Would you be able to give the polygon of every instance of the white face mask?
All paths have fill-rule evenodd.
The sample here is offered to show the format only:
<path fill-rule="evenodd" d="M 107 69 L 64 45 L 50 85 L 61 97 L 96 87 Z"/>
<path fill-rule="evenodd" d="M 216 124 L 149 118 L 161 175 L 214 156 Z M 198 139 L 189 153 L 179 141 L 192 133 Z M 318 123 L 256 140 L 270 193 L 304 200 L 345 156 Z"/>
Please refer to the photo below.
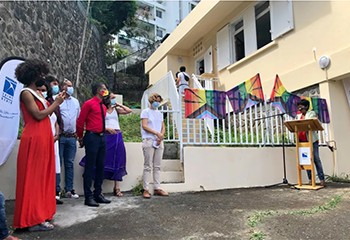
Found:
<path fill-rule="evenodd" d="M 67 91 L 66 91 L 68 95 L 72 96 L 74 92 L 74 88 L 72 87 L 67 87 Z"/>
<path fill-rule="evenodd" d="M 116 99 L 114 98 L 115 99 L 111 99 L 111 105 L 116 105 Z"/>

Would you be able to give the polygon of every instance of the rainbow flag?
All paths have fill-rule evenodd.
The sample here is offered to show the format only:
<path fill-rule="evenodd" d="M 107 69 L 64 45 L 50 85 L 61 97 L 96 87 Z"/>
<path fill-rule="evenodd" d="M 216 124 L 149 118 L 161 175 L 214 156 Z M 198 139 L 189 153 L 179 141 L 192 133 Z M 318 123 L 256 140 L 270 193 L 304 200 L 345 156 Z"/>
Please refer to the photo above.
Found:
<path fill-rule="evenodd" d="M 224 119 L 226 116 L 226 108 L 225 104 L 226 100 L 226 93 L 222 91 L 210 90 L 196 89 L 187 88 L 185 91 L 185 99 L 184 97 L 185 105 L 185 117 L 188 118 L 201 119 L 205 118 L 214 119 Z"/>
<path fill-rule="evenodd" d="M 270 96 L 270 101 L 274 107 L 277 107 L 280 111 L 289 115 L 295 118 L 298 112 L 298 108 L 297 104 L 300 102 L 301 98 L 298 96 L 291 93 L 286 90 L 281 81 L 278 75 L 276 75 L 274 86 Z"/>
<path fill-rule="evenodd" d="M 317 115 L 320 122 L 325 123 L 330 123 L 330 119 L 328 109 L 327 103 L 326 99 L 321 98 L 309 97 L 303 97 L 303 96 L 300 98 L 306 99 L 310 102 L 310 106 L 309 110 L 313 110 Z"/>
<path fill-rule="evenodd" d="M 264 101 L 264 96 L 261 83 L 260 76 L 258 73 L 257 75 L 226 92 L 234 112 L 235 113 L 243 112 L 246 109 L 252 106 L 262 102 Z"/>
<path fill-rule="evenodd" d="M 301 99 L 307 99 L 310 103 L 310 109 L 308 110 L 313 110 L 318 116 L 319 121 L 323 123 L 329 123 L 330 121 L 328 109 L 326 100 L 321 98 L 306 97 L 302 96 L 300 97 L 291 93 L 286 90 L 281 81 L 278 75 L 276 75 L 274 86 L 269 100 L 273 105 L 275 107 L 279 108 L 281 112 L 285 113 L 295 118 L 299 111 L 297 106 Z"/>

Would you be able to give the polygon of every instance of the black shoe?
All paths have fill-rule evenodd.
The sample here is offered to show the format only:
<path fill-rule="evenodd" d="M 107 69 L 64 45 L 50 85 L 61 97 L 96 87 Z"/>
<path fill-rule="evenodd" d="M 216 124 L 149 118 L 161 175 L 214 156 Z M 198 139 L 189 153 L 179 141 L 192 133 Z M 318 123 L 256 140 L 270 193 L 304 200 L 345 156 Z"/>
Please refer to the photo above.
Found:
<path fill-rule="evenodd" d="M 106 199 L 102 194 L 98 195 L 100 196 L 94 197 L 94 200 L 98 203 L 107 204 L 111 203 L 111 201 Z"/>
<path fill-rule="evenodd" d="M 92 207 L 97 207 L 100 205 L 92 198 L 88 198 L 90 199 L 85 199 L 85 205 Z"/>
<path fill-rule="evenodd" d="M 62 201 L 58 199 L 56 199 L 56 204 L 59 205 L 63 204 L 63 201 Z"/>

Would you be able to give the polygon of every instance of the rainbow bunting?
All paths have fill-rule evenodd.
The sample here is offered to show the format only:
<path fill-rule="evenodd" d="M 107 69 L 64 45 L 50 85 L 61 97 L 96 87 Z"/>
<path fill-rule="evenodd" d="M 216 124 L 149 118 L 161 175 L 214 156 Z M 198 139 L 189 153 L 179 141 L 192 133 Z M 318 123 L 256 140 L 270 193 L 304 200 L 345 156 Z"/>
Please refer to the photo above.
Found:
<path fill-rule="evenodd" d="M 193 89 L 189 88 L 185 90 L 185 99 L 184 97 L 185 105 L 185 117 L 188 118 L 203 119 L 201 118 L 218 119 L 224 119 L 226 115 L 226 110 L 225 106 L 226 94 L 222 91 L 211 90 Z"/>
<path fill-rule="evenodd" d="M 235 113 L 243 112 L 246 109 L 252 106 L 264 101 L 264 97 L 261 83 L 260 76 L 258 73 L 257 75 L 226 92 L 234 112 Z"/>

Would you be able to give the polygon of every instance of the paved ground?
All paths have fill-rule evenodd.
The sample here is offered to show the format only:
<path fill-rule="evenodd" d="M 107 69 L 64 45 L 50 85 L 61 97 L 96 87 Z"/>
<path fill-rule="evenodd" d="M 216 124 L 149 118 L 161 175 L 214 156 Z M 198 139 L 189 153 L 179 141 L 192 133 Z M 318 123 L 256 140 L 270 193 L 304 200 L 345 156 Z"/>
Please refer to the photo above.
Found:
<path fill-rule="evenodd" d="M 236 189 L 208 192 L 173 194 L 168 197 L 153 197 L 149 200 L 135 197 L 128 193 L 122 198 L 118 198 L 106 195 L 114 202 L 97 208 L 91 208 L 83 206 L 83 198 L 78 200 L 70 199 L 62 199 L 66 202 L 58 207 L 54 223 L 57 227 L 52 231 L 48 232 L 30 233 L 26 231 L 16 232 L 14 234 L 24 240 L 40 239 L 44 240 L 48 239 L 52 240 L 75 239 L 83 240 L 88 239 L 178 239 L 184 240 L 209 239 L 262 239 L 285 240 L 301 239 L 316 240 L 350 240 L 350 184 L 333 184 L 317 191 L 297 190 L 284 186 L 269 188 Z M 14 201 L 6 202 L 9 224 L 12 224 Z"/>

